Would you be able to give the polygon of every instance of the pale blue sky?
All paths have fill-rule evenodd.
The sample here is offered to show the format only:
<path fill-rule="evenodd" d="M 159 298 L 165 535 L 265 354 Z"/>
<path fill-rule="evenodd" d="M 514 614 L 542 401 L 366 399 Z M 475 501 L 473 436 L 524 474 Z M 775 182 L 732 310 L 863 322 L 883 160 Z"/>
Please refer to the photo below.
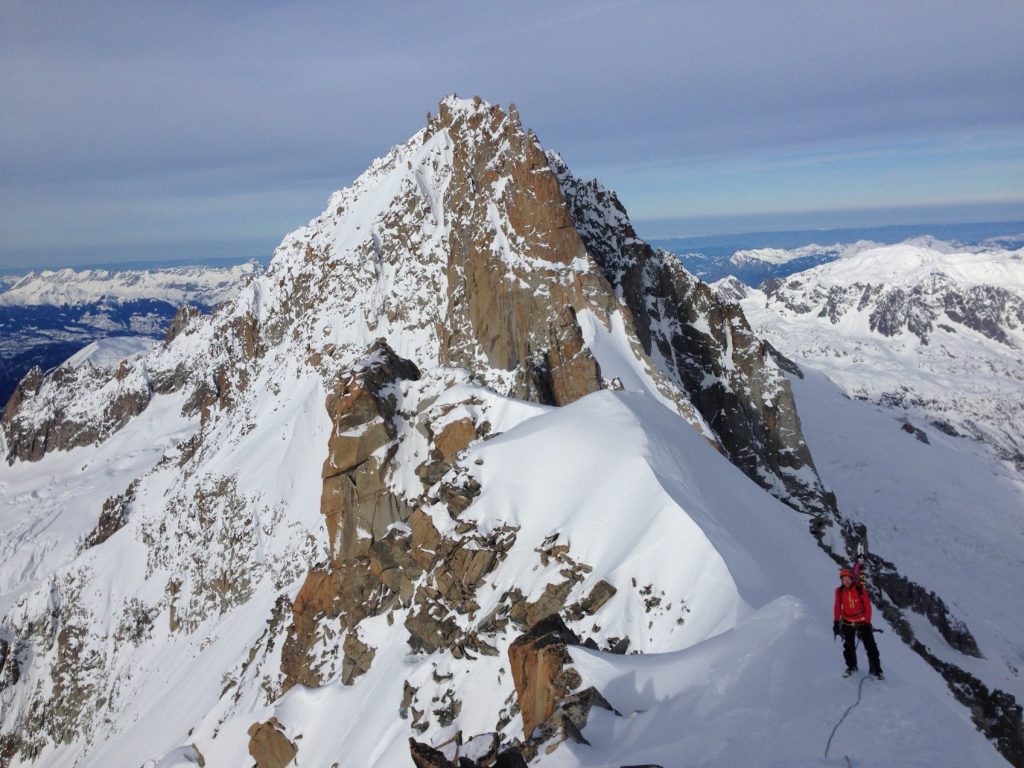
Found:
<path fill-rule="evenodd" d="M 347 184 L 375 158 L 413 133 L 447 92 L 518 105 L 523 120 L 580 175 L 598 178 L 617 191 L 643 235 L 660 236 L 779 227 L 890 223 L 904 215 L 915 220 L 1024 218 L 1024 3 L 1017 0 L 861 2 L 602 2 L 262 3 L 32 2 L 4 0 L 0 10 L 0 267 L 214 255 L 265 257 L 284 234 L 320 213 L 330 192 Z"/>

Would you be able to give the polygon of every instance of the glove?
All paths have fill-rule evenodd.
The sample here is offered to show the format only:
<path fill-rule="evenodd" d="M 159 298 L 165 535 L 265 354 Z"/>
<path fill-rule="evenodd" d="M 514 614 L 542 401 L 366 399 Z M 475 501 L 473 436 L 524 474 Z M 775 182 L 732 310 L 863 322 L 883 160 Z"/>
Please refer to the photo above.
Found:
<path fill-rule="evenodd" d="M 835 637 L 839 636 L 840 632 L 840 622 L 837 620 L 833 622 L 833 633 Z"/>

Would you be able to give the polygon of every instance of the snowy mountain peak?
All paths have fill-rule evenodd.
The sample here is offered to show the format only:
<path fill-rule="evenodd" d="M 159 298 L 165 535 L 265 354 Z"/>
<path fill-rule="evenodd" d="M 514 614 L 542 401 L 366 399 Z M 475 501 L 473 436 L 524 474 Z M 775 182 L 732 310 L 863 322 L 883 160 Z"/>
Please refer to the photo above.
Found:
<path fill-rule="evenodd" d="M 227 393 L 247 386 L 248 376 L 239 376 L 227 350 L 241 349 L 248 360 L 272 349 L 298 348 L 327 375 L 347 365 L 379 337 L 416 364 L 463 367 L 500 392 L 545 403 L 566 404 L 614 379 L 653 393 L 737 459 L 750 476 L 793 501 L 825 498 L 813 476 L 812 461 L 789 422 L 796 416 L 780 370 L 759 363 L 765 356 L 742 319 L 718 309 L 714 295 L 687 275 L 668 253 L 656 254 L 637 237 L 617 197 L 598 183 L 576 180 L 557 155 L 546 155 L 533 133 L 523 130 L 515 113 L 481 101 L 448 98 L 424 129 L 377 161 L 348 188 L 331 196 L 327 211 L 283 240 L 267 274 L 250 282 L 237 301 L 208 324 L 195 325 L 143 364 L 156 389 L 184 386 L 194 389 L 187 404 L 205 413 L 211 402 L 234 403 Z M 45 420 L 29 403 L 48 400 L 19 395 L 21 418 L 37 427 L 9 427 L 22 437 L 7 439 L 13 455 L 30 456 L 23 444 Z M 597 354 L 606 336 L 631 351 L 630 370 L 608 369 Z M 188 380 L 181 357 L 205 361 L 215 381 Z M 644 295 L 656 289 L 663 303 L 657 328 L 651 325 Z M 678 351 L 690 335 L 701 356 Z M 764 433 L 767 442 L 751 453 L 750 437 Z M 84 428 L 73 432 L 83 438 L 107 432 Z M 67 439 L 48 444 L 68 447 Z"/>
<path fill-rule="evenodd" d="M 757 290 L 748 286 L 740 280 L 734 276 L 730 275 L 726 277 L 714 282 L 711 286 L 720 297 L 725 301 L 737 303 L 746 298 Z"/>
<path fill-rule="evenodd" d="M 872 248 L 847 258 L 801 273 L 767 288 L 768 294 L 794 314 L 819 313 L 835 324 L 859 318 L 864 330 L 890 336 L 909 332 L 925 345 L 936 330 L 956 325 L 1017 349 L 1024 339 L 1024 251 L 987 250 L 966 252 L 945 248 L 939 251 L 915 241 L 893 246 Z"/>
<path fill-rule="evenodd" d="M 820 752 L 817 736 L 833 719 L 827 707 L 841 684 L 821 676 L 797 697 L 764 677 L 829 665 L 826 620 L 835 566 L 808 533 L 808 514 L 837 557 L 842 548 L 834 500 L 817 477 L 786 375 L 800 370 L 755 335 L 742 312 L 637 237 L 617 197 L 596 182 L 580 181 L 508 109 L 449 96 L 423 130 L 376 161 L 320 215 L 283 239 L 269 268 L 208 317 L 182 309 L 162 345 L 111 370 L 87 363 L 25 377 L 1 422 L 9 460 L 0 478 L 12 517 L 5 519 L 0 678 L 6 753 L 43 766 L 237 764 L 400 765 L 414 752 L 491 766 L 499 758 L 555 765 L 669 762 L 681 753 L 718 755 L 731 764 L 752 763 L 772 727 L 788 728 L 784 759 Z M 917 754 L 991 765 L 996 752 L 950 704 L 944 683 L 899 646 L 889 667 L 902 684 L 885 707 Z M 744 726 L 752 691 L 766 689 L 757 729 Z M 659 704 L 649 680 L 671 678 L 670 699 Z M 647 668 L 622 657 L 627 650 L 649 655 Z M 681 712 L 691 728 L 666 727 Z"/>
<path fill-rule="evenodd" d="M 758 329 L 788 354 L 815 360 L 848 394 L 904 407 L 912 417 L 940 424 L 946 431 L 973 437 L 991 446 L 998 455 L 1024 468 L 1024 409 L 1018 396 L 1024 377 L 1021 352 L 1024 347 L 1024 250 L 958 249 L 948 244 L 937 250 L 918 238 L 899 245 L 874 248 L 765 286 L 765 292 L 744 302 L 744 310 Z M 850 360 L 869 361 L 870 378 L 860 375 Z"/>

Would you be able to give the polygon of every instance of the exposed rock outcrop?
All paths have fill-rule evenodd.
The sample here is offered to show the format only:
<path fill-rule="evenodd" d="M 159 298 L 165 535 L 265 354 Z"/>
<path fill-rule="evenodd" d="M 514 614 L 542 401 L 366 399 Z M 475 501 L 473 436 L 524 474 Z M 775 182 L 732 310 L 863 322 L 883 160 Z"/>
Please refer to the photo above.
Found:
<path fill-rule="evenodd" d="M 540 621 L 511 644 L 508 652 L 511 669 L 523 722 L 524 739 L 529 739 L 537 726 L 548 719 L 562 701 L 581 685 L 580 675 L 571 667 L 572 661 L 566 646 L 579 644 L 579 638 L 567 627 L 556 613 Z"/>
<path fill-rule="evenodd" d="M 502 748 L 496 733 L 482 734 L 463 743 L 461 731 L 455 738 L 436 748 L 409 738 L 410 751 L 413 763 L 418 768 L 526 768 L 527 763 L 520 748 L 514 745 Z"/>
<path fill-rule="evenodd" d="M 442 361 L 472 370 L 478 366 L 477 355 L 481 352 L 491 367 L 514 373 L 511 395 L 553 404 L 566 404 L 601 387 L 597 363 L 583 343 L 575 312 L 586 307 L 610 309 L 615 306 L 605 284 L 591 271 L 574 267 L 587 264 L 586 248 L 572 224 L 568 207 L 534 134 L 523 131 L 516 118 L 495 105 L 470 111 L 454 110 L 445 102 L 428 126 L 428 136 L 444 131 L 461 139 L 452 144 L 452 173 L 445 200 L 445 209 L 455 213 L 448 240 L 447 307 L 442 342 Z M 495 246 L 495 238 L 516 243 L 517 257 L 512 261 Z M 496 222 L 494 209 L 503 214 Z M 462 328 L 472 331 L 467 339 Z"/>
<path fill-rule="evenodd" d="M 182 304 L 178 309 L 174 317 L 168 327 L 164 339 L 164 345 L 167 346 L 179 335 L 196 319 L 202 315 L 201 310 L 197 307 L 187 304 Z"/>
<path fill-rule="evenodd" d="M 113 496 L 104 501 L 96 526 L 86 537 L 81 546 L 82 550 L 99 545 L 124 526 L 127 520 L 128 509 L 133 500 L 137 483 L 133 483 L 123 494 Z"/>
<path fill-rule="evenodd" d="M 386 387 L 397 379 L 416 380 L 421 375 L 414 364 L 397 356 L 383 341 L 379 341 L 368 350 L 367 357 L 339 381 L 334 392 L 328 396 L 326 405 L 333 425 L 322 475 L 324 479 L 321 510 L 326 520 L 331 555 L 335 565 L 366 555 L 371 541 L 384 535 L 389 525 L 409 519 L 409 512 L 402 500 L 387 489 L 384 474 L 387 458 L 373 454 L 396 438 L 394 422 L 395 398 L 386 392 Z M 369 533 L 368 539 L 361 531 Z"/>
<path fill-rule="evenodd" d="M 256 768 L 285 768 L 295 760 L 298 750 L 296 746 L 284 733 L 284 729 L 275 717 L 265 722 L 253 724 L 248 731 L 250 738 L 248 750 L 256 764 Z"/>
<path fill-rule="evenodd" d="M 574 177 L 556 154 L 548 152 L 548 160 L 569 203 L 575 227 L 604 274 L 632 312 L 636 331 L 644 350 L 695 405 L 733 463 L 770 492 L 803 512 L 835 511 L 835 499 L 821 484 L 802 433 L 795 403 L 782 370 L 796 369 L 790 361 L 778 365 L 779 353 L 753 334 L 739 306 L 723 301 L 712 288 L 686 272 L 674 254 L 655 250 L 638 238 L 617 196 L 596 181 L 584 182 Z"/>
<path fill-rule="evenodd" d="M 152 390 L 146 377 L 140 371 L 122 372 L 99 369 L 87 363 L 76 368 L 69 365 L 60 366 L 46 378 L 38 367 L 31 369 L 16 389 L 6 405 L 0 424 L 6 441 L 8 462 L 37 460 L 51 450 L 68 450 L 102 441 L 121 428 L 147 407 L 152 396 Z M 55 392 L 64 392 L 64 397 L 56 396 Z"/>
<path fill-rule="evenodd" d="M 523 738 L 501 744 L 496 734 L 482 734 L 464 743 L 460 732 L 454 739 L 434 747 L 409 739 L 414 764 L 428 768 L 479 768 L 524 767 L 541 752 L 550 753 L 566 740 L 587 744 L 582 734 L 594 706 L 614 713 L 608 701 L 593 687 L 580 690 L 582 681 L 573 664 L 567 647 L 579 644 L 579 639 L 556 614 L 551 614 L 510 644 L 508 654 L 521 715 L 523 719 Z"/>

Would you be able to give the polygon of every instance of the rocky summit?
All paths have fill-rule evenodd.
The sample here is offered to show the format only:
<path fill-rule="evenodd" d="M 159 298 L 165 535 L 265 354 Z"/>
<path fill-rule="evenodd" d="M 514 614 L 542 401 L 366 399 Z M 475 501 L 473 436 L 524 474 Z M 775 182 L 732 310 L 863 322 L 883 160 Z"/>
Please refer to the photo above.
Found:
<path fill-rule="evenodd" d="M 787 739 L 775 747 L 781 759 L 820 753 L 840 695 L 819 675 L 802 691 L 791 683 L 805 669 L 831 668 L 828 628 L 834 559 L 846 558 L 858 532 L 821 481 L 804 437 L 789 381 L 801 369 L 753 333 L 742 311 L 638 238 L 619 199 L 597 182 L 581 181 L 521 123 L 517 110 L 449 96 L 416 135 L 375 162 L 307 225 L 285 237 L 266 272 L 254 273 L 236 297 L 206 316 L 183 306 L 159 347 L 109 368 L 90 364 L 28 373 L 2 412 L 3 482 L 25 517 L 9 527 L 0 630 L 1 759 L 5 765 L 445 766 L 678 764 L 679 755 L 754 765 L 769 732 Z M 878 555 L 875 594 L 910 646 L 916 641 L 907 611 L 948 630 L 942 659 L 969 709 L 951 706 L 946 682 L 904 645 L 888 646 L 890 678 L 906 681 L 885 710 L 920 755 L 953 755 L 965 764 L 994 764 L 1018 747 L 1019 707 L 957 666 L 958 656 L 977 657 L 970 632 L 945 605 Z"/>

